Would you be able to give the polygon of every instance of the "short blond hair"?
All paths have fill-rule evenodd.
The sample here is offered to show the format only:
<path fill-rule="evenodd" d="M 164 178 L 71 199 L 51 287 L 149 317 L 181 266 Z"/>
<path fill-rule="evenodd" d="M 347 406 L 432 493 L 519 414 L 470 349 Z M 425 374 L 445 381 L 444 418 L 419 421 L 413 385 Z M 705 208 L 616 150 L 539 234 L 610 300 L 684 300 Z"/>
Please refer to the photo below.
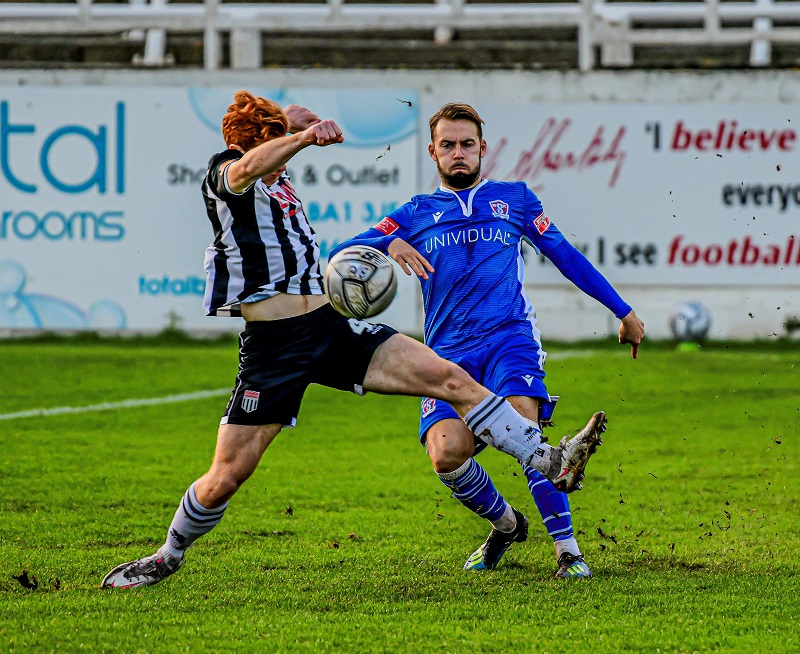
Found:
<path fill-rule="evenodd" d="M 465 103 L 451 103 L 443 105 L 429 120 L 431 139 L 433 143 L 435 127 L 441 119 L 454 120 L 466 120 L 474 123 L 478 130 L 478 137 L 482 140 L 482 126 L 484 122 L 475 109 L 471 106 Z"/>

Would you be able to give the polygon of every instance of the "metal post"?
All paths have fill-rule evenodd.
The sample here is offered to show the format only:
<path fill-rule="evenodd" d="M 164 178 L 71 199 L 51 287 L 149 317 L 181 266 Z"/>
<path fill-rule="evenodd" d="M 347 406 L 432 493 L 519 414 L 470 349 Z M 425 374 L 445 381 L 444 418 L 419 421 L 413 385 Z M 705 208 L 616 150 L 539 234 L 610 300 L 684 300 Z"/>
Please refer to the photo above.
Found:
<path fill-rule="evenodd" d="M 261 38 L 261 31 L 257 29 L 236 27 L 232 29 L 230 38 L 231 58 L 231 68 L 236 69 L 257 69 L 261 67 L 262 61 Z"/>
<path fill-rule="evenodd" d="M 704 23 L 704 27 L 707 33 L 711 38 L 711 42 L 715 42 L 720 33 L 721 27 L 721 23 L 719 7 L 719 0 L 705 0 L 706 9 Z"/>
<path fill-rule="evenodd" d="M 90 18 L 91 14 L 91 10 L 92 0 L 78 0 L 79 18 L 82 20 L 86 20 Z"/>
<path fill-rule="evenodd" d="M 773 27 L 773 22 L 770 18 L 760 17 L 754 20 L 753 25 L 754 31 L 764 37 L 756 39 L 751 43 L 750 58 L 750 65 L 756 67 L 766 67 L 770 65 L 771 61 L 771 43 L 769 35 Z M 755 0 L 756 7 L 767 9 L 772 6 L 772 0 Z"/>
<path fill-rule="evenodd" d="M 204 43 L 204 68 L 207 70 L 216 70 L 220 67 L 221 50 L 219 33 L 216 27 L 217 12 L 219 0 L 205 0 L 206 11 L 205 16 Z"/>
<path fill-rule="evenodd" d="M 144 66 L 160 66 L 165 63 L 166 47 L 166 30 L 161 28 L 153 28 L 146 31 L 144 54 L 142 62 Z M 150 6 L 163 6 L 167 4 L 168 0 L 150 0 Z"/>
<path fill-rule="evenodd" d="M 577 41 L 578 59 L 578 67 L 581 72 L 586 72 L 592 70 L 595 64 L 593 31 L 594 21 L 594 9 L 595 3 L 602 3 L 604 0 L 580 0 L 581 15 L 578 27 Z"/>
<path fill-rule="evenodd" d="M 453 28 L 449 25 L 437 25 L 434 31 L 434 42 L 438 45 L 444 45 L 452 41 L 453 35 Z M 452 18 L 456 8 L 455 5 L 457 1 L 460 6 L 462 0 L 436 0 L 436 4 L 448 7 L 450 9 L 449 13 Z"/>

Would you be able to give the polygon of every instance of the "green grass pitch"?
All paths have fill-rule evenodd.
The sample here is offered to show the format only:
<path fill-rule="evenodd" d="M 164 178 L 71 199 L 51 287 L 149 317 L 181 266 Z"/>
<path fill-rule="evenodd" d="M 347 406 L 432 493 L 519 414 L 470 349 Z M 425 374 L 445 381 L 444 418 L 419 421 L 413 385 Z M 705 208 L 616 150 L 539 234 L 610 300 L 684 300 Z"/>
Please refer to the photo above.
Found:
<path fill-rule="evenodd" d="M 590 464 L 584 490 L 571 496 L 574 525 L 596 578 L 578 582 L 554 581 L 554 553 L 516 463 L 491 450 L 478 457 L 506 497 L 531 518 L 531 538 L 510 550 L 500 568 L 490 573 L 465 573 L 462 564 L 488 533 L 487 526 L 446 494 L 417 440 L 418 399 L 370 395 L 362 398 L 317 387 L 309 389 L 296 430 L 285 430 L 268 451 L 259 469 L 233 501 L 221 525 L 189 551 L 184 569 L 158 586 L 130 591 L 101 591 L 100 579 L 115 564 L 151 553 L 159 545 L 185 488 L 208 468 L 224 397 L 103 411 L 0 420 L 0 650 L 11 652 L 576 652 L 800 652 L 800 474 L 800 349 L 764 345 L 677 352 L 667 344 L 645 344 L 636 362 L 621 347 L 553 346 L 547 366 L 549 390 L 562 396 L 550 440 L 579 430 L 594 410 L 606 410 L 610 423 L 604 444 Z M 0 343 L 0 413 L 157 397 L 232 386 L 236 364 L 235 343 L 69 342 Z"/>

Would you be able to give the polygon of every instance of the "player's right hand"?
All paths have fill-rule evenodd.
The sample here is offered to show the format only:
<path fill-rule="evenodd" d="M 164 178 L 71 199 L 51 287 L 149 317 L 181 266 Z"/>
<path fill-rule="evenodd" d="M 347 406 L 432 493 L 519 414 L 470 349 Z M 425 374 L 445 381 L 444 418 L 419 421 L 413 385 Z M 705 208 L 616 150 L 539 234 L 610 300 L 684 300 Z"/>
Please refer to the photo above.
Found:
<path fill-rule="evenodd" d="M 430 263 L 412 246 L 401 238 L 395 238 L 389 245 L 387 249 L 388 254 L 398 263 L 407 275 L 415 274 L 425 280 L 429 279 L 428 272 L 433 273 L 434 269 Z"/>
<path fill-rule="evenodd" d="M 343 142 L 344 138 L 341 130 L 335 122 L 331 120 L 323 120 L 310 126 L 302 132 L 302 137 L 304 142 L 309 145 L 325 146 Z"/>

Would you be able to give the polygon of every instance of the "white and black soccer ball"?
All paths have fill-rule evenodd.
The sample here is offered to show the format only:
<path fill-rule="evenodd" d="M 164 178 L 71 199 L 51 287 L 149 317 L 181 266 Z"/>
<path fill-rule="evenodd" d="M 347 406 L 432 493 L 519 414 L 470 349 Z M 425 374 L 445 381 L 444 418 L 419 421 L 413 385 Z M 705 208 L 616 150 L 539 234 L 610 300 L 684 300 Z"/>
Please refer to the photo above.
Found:
<path fill-rule="evenodd" d="M 397 279 L 391 259 L 378 250 L 368 246 L 350 246 L 342 250 L 329 260 L 326 275 L 326 289 L 331 305 L 340 313 L 349 318 L 362 319 L 374 316 L 385 310 L 391 303 L 396 293 Z"/>
<path fill-rule="evenodd" d="M 670 317 L 670 325 L 673 336 L 676 340 L 684 342 L 699 342 L 704 340 L 710 331 L 711 323 L 711 315 L 707 308 L 698 302 L 684 302 L 674 309 Z"/>

